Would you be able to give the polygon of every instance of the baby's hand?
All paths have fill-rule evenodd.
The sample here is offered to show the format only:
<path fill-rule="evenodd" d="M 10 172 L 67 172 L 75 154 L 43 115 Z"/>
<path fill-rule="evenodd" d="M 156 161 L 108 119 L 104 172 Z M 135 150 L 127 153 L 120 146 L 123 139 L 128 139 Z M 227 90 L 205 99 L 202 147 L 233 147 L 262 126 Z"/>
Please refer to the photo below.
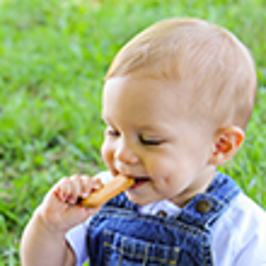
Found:
<path fill-rule="evenodd" d="M 102 185 L 99 179 L 94 180 L 87 176 L 80 176 L 76 175 L 69 178 L 64 178 L 59 181 L 48 193 L 45 198 L 43 202 L 38 209 L 38 212 L 41 217 L 43 221 L 50 231 L 55 231 L 66 232 L 73 227 L 78 224 L 86 220 L 90 216 L 98 212 L 100 208 L 87 208 L 82 206 L 77 202 L 81 199 L 88 197 L 89 194 L 96 189 L 97 189 Z"/>

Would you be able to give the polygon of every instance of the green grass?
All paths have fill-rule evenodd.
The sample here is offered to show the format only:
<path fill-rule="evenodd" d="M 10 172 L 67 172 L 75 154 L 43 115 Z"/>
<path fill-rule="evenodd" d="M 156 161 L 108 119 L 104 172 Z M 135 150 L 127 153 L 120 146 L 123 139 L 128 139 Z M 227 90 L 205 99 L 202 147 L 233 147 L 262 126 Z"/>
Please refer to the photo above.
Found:
<path fill-rule="evenodd" d="M 0 265 L 20 265 L 18 256 L 19 240 L 23 229 L 34 209 L 40 202 L 49 187 L 60 177 L 79 172 L 95 173 L 104 167 L 99 154 L 102 137 L 102 126 L 100 118 L 100 102 L 103 77 L 113 57 L 120 47 L 136 33 L 157 20 L 174 16 L 196 16 L 222 25 L 233 31 L 251 50 L 256 61 L 259 80 L 259 90 L 256 108 L 247 132 L 247 139 L 237 156 L 221 169 L 232 175 L 252 198 L 266 208 L 266 164 L 263 158 L 266 151 L 264 122 L 266 122 L 266 56 L 266 35 L 264 34 L 266 21 L 265 5 L 263 0 L 223 0 L 211 1 L 181 0 L 177 1 L 133 0 L 124 1 L 112 0 L 93 1 L 71 0 L 48 0 L 44 1 L 28 0 L 6 1 L 0 0 L 0 182 Z"/>

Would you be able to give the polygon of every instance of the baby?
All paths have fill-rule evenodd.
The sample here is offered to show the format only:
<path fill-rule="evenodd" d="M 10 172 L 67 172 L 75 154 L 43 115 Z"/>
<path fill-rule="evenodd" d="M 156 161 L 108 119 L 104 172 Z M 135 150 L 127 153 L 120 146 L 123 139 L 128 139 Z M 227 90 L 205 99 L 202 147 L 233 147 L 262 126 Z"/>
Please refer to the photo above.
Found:
<path fill-rule="evenodd" d="M 42 204 L 38 207 L 23 234 L 21 246 L 22 266 L 38 266 L 81 265 L 89 259 L 91 265 L 126 265 L 245 266 L 257 266 L 266 265 L 266 216 L 264 210 L 250 200 L 230 177 L 216 171 L 217 166 L 221 165 L 234 156 L 243 142 L 245 129 L 252 113 L 256 91 L 256 75 L 253 59 L 245 46 L 230 31 L 198 19 L 169 19 L 157 23 L 140 33 L 122 48 L 115 58 L 107 74 L 104 87 L 102 116 L 107 126 L 102 147 L 102 156 L 110 172 L 101 173 L 95 178 L 84 176 L 74 176 L 60 180 L 47 194 Z M 85 198 L 107 180 L 121 174 L 135 181 L 134 185 L 125 192 L 96 208 L 86 208 L 79 204 L 81 198 Z"/>

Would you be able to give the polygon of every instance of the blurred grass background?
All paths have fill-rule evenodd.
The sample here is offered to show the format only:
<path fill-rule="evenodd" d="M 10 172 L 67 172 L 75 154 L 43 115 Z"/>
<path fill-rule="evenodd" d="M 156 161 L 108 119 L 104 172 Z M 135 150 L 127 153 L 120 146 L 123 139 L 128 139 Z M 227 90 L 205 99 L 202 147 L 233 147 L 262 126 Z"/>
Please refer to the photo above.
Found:
<path fill-rule="evenodd" d="M 255 110 L 247 132 L 246 142 L 235 158 L 223 166 L 221 170 L 233 176 L 249 196 L 262 206 L 266 208 L 266 164 L 264 157 L 266 146 L 265 142 L 266 130 L 264 126 L 266 119 L 266 37 L 265 33 L 266 17 L 266 2 L 262 0 L 199 0 L 166 0 L 162 1 L 150 0 L 86 0 L 48 0 L 44 1 L 30 0 L 0 0 L 0 265 L 20 265 L 18 256 L 19 242 L 23 228 L 35 208 L 39 204 L 48 188 L 60 177 L 80 172 L 95 173 L 104 167 L 99 154 L 102 137 L 102 126 L 100 118 L 100 101 L 104 75 L 113 57 L 122 45 L 135 34 L 155 21 L 169 17 L 199 17 L 226 27 L 235 33 L 250 49 L 256 61 L 259 84 L 259 90 Z"/>

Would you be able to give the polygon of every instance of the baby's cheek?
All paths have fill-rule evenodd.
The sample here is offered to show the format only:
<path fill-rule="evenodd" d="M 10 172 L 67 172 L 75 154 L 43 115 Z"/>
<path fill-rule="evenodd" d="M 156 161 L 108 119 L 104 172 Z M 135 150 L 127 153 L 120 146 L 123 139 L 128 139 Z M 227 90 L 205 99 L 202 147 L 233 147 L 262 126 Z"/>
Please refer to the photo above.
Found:
<path fill-rule="evenodd" d="M 101 155 L 104 161 L 107 163 L 107 161 L 111 160 L 109 159 L 108 158 L 110 157 L 111 153 L 110 149 L 109 149 L 107 144 L 104 142 L 101 148 Z"/>
<path fill-rule="evenodd" d="M 110 170 L 113 168 L 113 161 L 114 159 L 112 150 L 107 146 L 109 145 L 103 144 L 101 148 L 101 154 L 102 158 L 106 165 Z"/>
<path fill-rule="evenodd" d="M 177 177 L 166 172 L 161 172 L 161 174 L 158 170 L 157 175 L 156 181 L 157 185 L 157 189 L 161 191 L 162 192 L 171 190 L 175 189 L 176 185 L 178 182 Z"/>

